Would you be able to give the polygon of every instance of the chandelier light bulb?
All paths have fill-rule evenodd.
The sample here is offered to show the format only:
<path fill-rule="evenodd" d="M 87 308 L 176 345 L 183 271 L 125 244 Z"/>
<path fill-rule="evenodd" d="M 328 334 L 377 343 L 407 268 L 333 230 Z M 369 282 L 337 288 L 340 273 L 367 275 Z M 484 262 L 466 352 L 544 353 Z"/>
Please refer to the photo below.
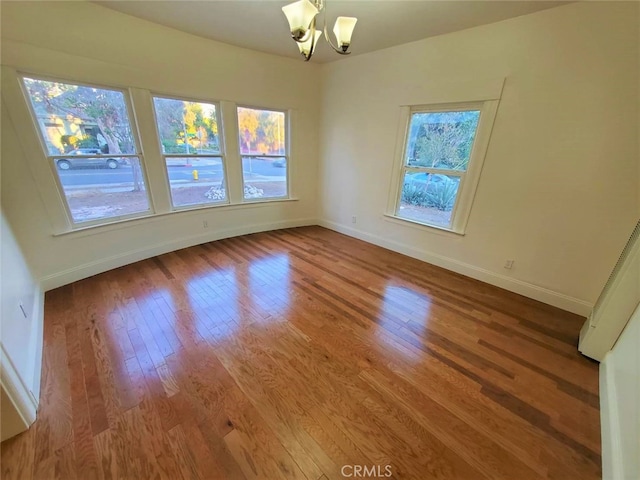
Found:
<path fill-rule="evenodd" d="M 358 18 L 350 17 L 345 17 L 339 16 L 336 21 L 333 29 L 336 39 L 338 48 L 345 52 L 346 52 L 351 42 L 351 38 Z"/>

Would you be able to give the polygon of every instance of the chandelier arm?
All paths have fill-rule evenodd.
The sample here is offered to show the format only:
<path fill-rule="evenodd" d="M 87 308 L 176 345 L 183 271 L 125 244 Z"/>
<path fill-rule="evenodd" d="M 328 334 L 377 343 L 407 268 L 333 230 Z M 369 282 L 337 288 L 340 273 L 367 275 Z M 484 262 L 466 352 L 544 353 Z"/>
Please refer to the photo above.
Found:
<path fill-rule="evenodd" d="M 305 60 L 305 62 L 308 62 L 311 58 L 315 49 L 317 41 L 315 37 L 316 27 L 316 19 L 314 18 L 312 22 L 309 30 L 312 40 L 308 55 L 302 54 Z"/>
<path fill-rule="evenodd" d="M 327 42 L 335 52 L 341 55 L 347 55 L 351 53 L 351 52 L 340 49 L 334 45 L 328 33 L 327 26 L 327 9 L 325 8 L 323 13 L 324 21 L 324 27 L 323 31 L 325 38 Z"/>

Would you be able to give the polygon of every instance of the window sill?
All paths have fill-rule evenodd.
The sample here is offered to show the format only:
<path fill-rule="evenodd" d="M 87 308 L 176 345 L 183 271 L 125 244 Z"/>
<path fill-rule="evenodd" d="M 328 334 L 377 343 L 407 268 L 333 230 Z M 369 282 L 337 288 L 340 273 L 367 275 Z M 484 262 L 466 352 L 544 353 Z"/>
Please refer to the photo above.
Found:
<path fill-rule="evenodd" d="M 263 199 L 258 198 L 256 199 L 243 199 L 240 204 L 233 204 L 236 205 L 252 205 L 266 203 L 274 203 L 292 200 L 291 198 L 287 197 L 271 197 L 273 198 Z"/>
<path fill-rule="evenodd" d="M 465 236 L 465 232 L 459 232 L 448 228 L 425 224 L 420 222 L 400 217 L 396 215 L 388 214 L 384 214 L 384 220 L 392 223 L 422 230 L 430 231 L 433 233 L 448 236 L 460 237 Z"/>
<path fill-rule="evenodd" d="M 139 226 L 166 220 L 166 216 L 177 215 L 186 216 L 201 215 L 208 210 L 230 210 L 254 208 L 267 207 L 275 203 L 292 202 L 297 202 L 300 198 L 276 198 L 272 199 L 249 201 L 234 204 L 224 203 L 190 207 L 191 208 L 184 207 L 167 212 L 157 213 L 153 213 L 140 216 L 119 219 L 98 224 L 86 225 L 81 225 L 66 231 L 53 233 L 53 237 L 69 236 L 80 237 L 94 235 L 110 231 Z"/>

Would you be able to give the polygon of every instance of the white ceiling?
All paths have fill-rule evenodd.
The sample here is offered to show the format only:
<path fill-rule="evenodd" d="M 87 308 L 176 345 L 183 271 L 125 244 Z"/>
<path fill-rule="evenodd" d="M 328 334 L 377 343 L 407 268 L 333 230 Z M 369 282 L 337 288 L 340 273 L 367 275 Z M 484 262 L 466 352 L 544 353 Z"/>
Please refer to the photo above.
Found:
<path fill-rule="evenodd" d="M 498 1 L 354 0 L 350 1 L 324 0 L 329 33 L 337 16 L 353 16 L 358 18 L 351 46 L 353 56 L 425 38 L 494 22 L 558 6 L 568 2 L 548 1 Z M 263 0 L 197 1 L 185 0 L 163 1 L 96 1 L 100 5 L 156 23 L 206 38 L 259 51 L 297 58 L 301 58 L 296 45 L 289 35 L 287 22 L 280 8 L 294 0 Z M 337 54 L 322 39 L 311 61 L 321 63 L 344 58 Z"/>

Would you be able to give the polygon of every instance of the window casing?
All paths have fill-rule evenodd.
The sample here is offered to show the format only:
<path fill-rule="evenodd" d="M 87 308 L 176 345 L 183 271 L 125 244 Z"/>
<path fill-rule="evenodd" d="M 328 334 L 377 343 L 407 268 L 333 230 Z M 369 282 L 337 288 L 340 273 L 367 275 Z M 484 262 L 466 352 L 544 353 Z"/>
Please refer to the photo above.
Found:
<path fill-rule="evenodd" d="M 253 109 L 266 115 L 273 114 L 282 119 L 275 124 L 277 141 L 268 152 L 252 149 L 241 156 L 237 119 L 238 105 L 232 101 L 208 102 L 182 98 L 169 92 L 154 94 L 147 89 L 120 85 L 99 85 L 72 78 L 52 78 L 41 72 L 19 72 L 8 66 L 2 66 L 3 88 L 2 97 L 15 124 L 20 126 L 16 133 L 51 223 L 53 235 L 92 230 L 96 227 L 107 228 L 121 222 L 198 209 L 293 200 L 289 181 L 291 112 L 287 110 L 267 109 Z M 57 113 L 40 118 L 25 79 L 58 86 L 56 92 L 72 88 L 84 88 L 118 97 L 119 109 L 122 114 L 119 123 L 127 132 L 126 149 L 122 143 L 115 156 L 108 146 L 101 126 L 83 117 Z M 162 142 L 154 105 L 154 98 L 214 106 L 217 129 L 215 151 L 202 149 L 169 152 Z M 182 178 L 205 188 L 210 195 L 187 202 L 175 195 L 178 185 L 171 185 L 172 176 L 168 174 L 167 162 L 181 165 Z M 61 138 L 71 126 L 75 129 L 83 143 L 62 144 Z M 243 195 L 243 186 L 260 184 L 269 186 L 259 195 Z M 243 173 L 242 162 L 247 166 L 246 173 L 251 174 L 253 167 L 266 164 L 270 171 L 253 170 L 257 179 Z M 113 176 L 104 186 L 94 178 L 116 173 L 118 177 L 117 185 Z M 206 167 L 215 167 L 217 178 L 211 179 Z M 91 191 L 94 195 L 90 203 L 80 201 Z M 101 138 L 97 145 L 84 143 L 90 138 Z M 41 98 L 56 97 L 56 93 Z M 216 186 L 217 192 L 208 192 Z M 194 169 L 199 177 L 195 181 Z M 71 175 L 75 183 L 69 183 Z"/>
<path fill-rule="evenodd" d="M 498 101 L 403 107 L 398 143 L 401 147 L 397 155 L 388 206 L 387 215 L 417 224 L 463 234 L 472 205 L 497 108 Z"/>
<path fill-rule="evenodd" d="M 127 90 L 70 82 L 44 79 L 36 76 L 26 75 L 19 79 L 44 152 L 64 203 L 67 216 L 72 225 L 87 226 L 152 214 L 152 206 L 149 198 L 144 163 L 137 131 L 132 122 L 133 115 L 129 96 Z"/>
<path fill-rule="evenodd" d="M 288 114 L 284 111 L 241 106 L 237 106 L 238 126 L 238 141 L 242 167 L 243 193 L 244 201 L 258 201 L 262 199 L 276 199 L 289 197 L 289 177 Z"/>
<path fill-rule="evenodd" d="M 171 195 L 173 209 L 195 208 L 194 207 L 229 203 L 222 125 L 220 114 L 220 106 L 216 103 L 182 99 L 164 96 L 153 96 L 154 114 L 156 129 Z"/>

